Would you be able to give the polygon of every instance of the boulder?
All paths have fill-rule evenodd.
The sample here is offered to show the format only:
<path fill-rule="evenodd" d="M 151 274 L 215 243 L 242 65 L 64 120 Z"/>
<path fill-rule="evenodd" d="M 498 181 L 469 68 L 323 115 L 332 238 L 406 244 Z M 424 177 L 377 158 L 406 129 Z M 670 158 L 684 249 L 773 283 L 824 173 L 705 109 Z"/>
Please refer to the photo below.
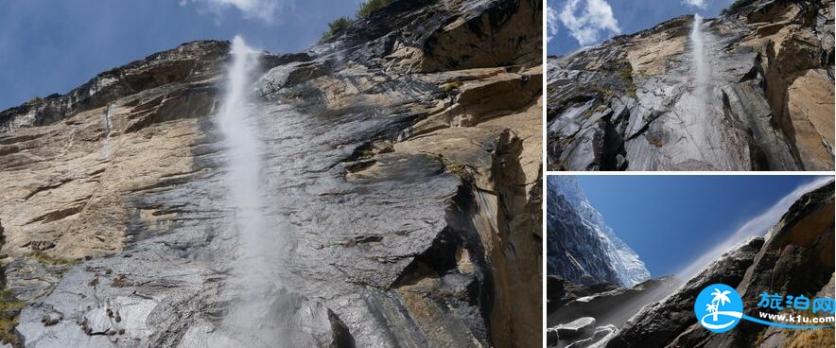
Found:
<path fill-rule="evenodd" d="M 583 317 L 564 324 L 560 324 L 555 327 L 558 336 L 562 339 L 570 339 L 587 337 L 593 334 L 595 330 L 595 325 L 596 321 L 595 318 L 589 317 Z"/>

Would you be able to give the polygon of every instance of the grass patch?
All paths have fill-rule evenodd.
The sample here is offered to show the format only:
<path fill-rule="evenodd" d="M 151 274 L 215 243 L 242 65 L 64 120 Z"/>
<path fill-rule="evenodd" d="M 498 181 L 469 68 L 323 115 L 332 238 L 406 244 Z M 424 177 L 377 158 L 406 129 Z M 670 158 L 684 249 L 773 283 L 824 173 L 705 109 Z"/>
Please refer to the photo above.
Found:
<path fill-rule="evenodd" d="M 18 344 L 15 332 L 15 328 L 18 323 L 18 315 L 25 305 L 23 301 L 18 300 L 11 291 L 7 289 L 0 290 L 0 341 L 16 346 Z"/>
<path fill-rule="evenodd" d="M 358 159 L 368 159 L 374 157 L 375 153 L 372 148 L 366 148 L 359 151 L 358 155 Z"/>
<path fill-rule="evenodd" d="M 472 175 L 468 169 L 467 165 L 459 163 L 449 158 L 445 157 L 439 153 L 438 158 L 448 172 L 459 177 L 463 180 L 469 181 L 472 180 Z"/>
<path fill-rule="evenodd" d="M 355 20 L 348 17 L 340 17 L 329 23 L 329 30 L 324 33 L 319 41 L 322 42 L 329 40 L 335 37 L 350 26 Z M 369 17 L 374 12 L 392 3 L 395 0 L 365 0 L 360 6 L 356 14 L 356 19 L 364 19 Z"/>
<path fill-rule="evenodd" d="M 27 255 L 40 263 L 48 265 L 74 265 L 80 262 L 75 259 L 64 258 L 52 256 L 44 252 L 40 251 L 35 251 Z"/>
<path fill-rule="evenodd" d="M 329 30 L 325 32 L 322 36 L 321 41 L 325 41 L 330 39 L 334 37 L 339 33 L 343 31 L 349 27 L 354 22 L 347 17 L 340 17 L 329 23 Z"/>
<path fill-rule="evenodd" d="M 357 13 L 357 18 L 366 18 L 373 12 L 390 4 L 394 0 L 366 0 L 361 4 L 359 9 Z"/>
<path fill-rule="evenodd" d="M 445 92 L 445 93 L 449 93 L 460 88 L 463 84 L 463 82 L 459 81 L 450 81 L 452 82 L 445 83 L 440 86 L 441 90 Z"/>

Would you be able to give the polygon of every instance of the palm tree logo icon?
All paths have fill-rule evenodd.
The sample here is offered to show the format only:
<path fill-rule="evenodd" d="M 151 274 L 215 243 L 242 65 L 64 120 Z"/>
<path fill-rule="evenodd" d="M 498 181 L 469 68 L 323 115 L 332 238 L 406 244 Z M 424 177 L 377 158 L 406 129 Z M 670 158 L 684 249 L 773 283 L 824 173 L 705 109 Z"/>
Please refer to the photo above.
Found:
<path fill-rule="evenodd" d="M 706 311 L 712 314 L 712 319 L 714 322 L 718 321 L 718 317 L 719 307 L 726 304 L 731 302 L 731 300 L 728 296 L 732 292 L 728 290 L 721 290 L 718 288 L 714 288 L 711 294 L 712 298 L 711 303 L 708 304 Z"/>
<path fill-rule="evenodd" d="M 711 331 L 718 333 L 727 331 L 735 327 L 743 315 L 743 303 L 736 289 L 724 284 L 713 284 L 704 288 L 697 297 L 694 307 L 696 316 L 702 326 Z"/>

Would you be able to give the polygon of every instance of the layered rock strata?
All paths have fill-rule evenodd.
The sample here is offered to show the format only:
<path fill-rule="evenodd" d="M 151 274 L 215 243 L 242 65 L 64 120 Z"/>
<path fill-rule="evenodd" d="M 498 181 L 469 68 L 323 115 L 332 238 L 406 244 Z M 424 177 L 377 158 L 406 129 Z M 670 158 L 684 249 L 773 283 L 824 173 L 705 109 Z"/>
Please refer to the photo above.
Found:
<path fill-rule="evenodd" d="M 280 319 L 265 326 L 286 333 L 287 344 L 298 346 L 347 347 L 524 347 L 540 345 L 541 175 L 541 1 L 488 0 L 406 1 L 395 1 L 301 54 L 261 54 L 259 79 L 252 88 L 264 164 L 264 193 L 272 233 L 277 235 L 275 268 L 260 271 L 277 284 L 264 310 Z M 238 244 L 231 211 L 224 204 L 224 149 L 213 119 L 218 109 L 229 48 L 228 42 L 196 41 L 104 73 L 65 95 L 52 95 L 0 113 L 0 217 L 6 230 L 2 250 L 8 291 L 25 304 L 12 343 L 31 347 L 100 346 L 191 347 L 242 342 L 221 324 L 229 306 L 242 296 L 245 284 L 234 284 L 228 274 Z"/>
<path fill-rule="evenodd" d="M 548 60 L 548 168 L 552 170 L 834 170 L 834 2 L 830 0 L 740 1 L 717 18 L 707 20 L 699 29 L 707 73 L 696 68 L 691 32 L 695 21 L 689 16 L 675 18 L 634 34 L 618 36 L 598 46 Z M 700 72 L 709 86 L 698 86 Z"/>

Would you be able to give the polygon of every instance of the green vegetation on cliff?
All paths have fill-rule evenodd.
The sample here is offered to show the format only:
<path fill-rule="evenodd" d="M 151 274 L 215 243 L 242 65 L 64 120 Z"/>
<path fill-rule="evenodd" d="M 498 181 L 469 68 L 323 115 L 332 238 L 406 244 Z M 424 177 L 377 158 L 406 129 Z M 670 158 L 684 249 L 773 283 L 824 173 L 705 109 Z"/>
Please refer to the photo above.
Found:
<path fill-rule="evenodd" d="M 367 0 L 361 4 L 357 14 L 357 18 L 365 18 L 375 11 L 386 6 L 390 4 L 394 0 Z"/>
<path fill-rule="evenodd" d="M 17 299 L 12 292 L 7 289 L 0 290 L 0 341 L 14 345 L 17 343 L 17 337 L 15 333 L 15 328 L 17 324 L 17 318 L 19 313 L 25 305 L 25 303 Z"/>
<path fill-rule="evenodd" d="M 337 36 L 342 31 L 348 28 L 355 20 L 347 17 L 339 17 L 328 24 L 330 28 L 321 36 L 321 41 L 327 41 Z M 393 0 L 367 0 L 361 4 L 356 15 L 356 19 L 363 19 L 368 17 L 372 13 L 392 3 Z"/>
<path fill-rule="evenodd" d="M 321 40 L 323 41 L 328 40 L 334 37 L 338 33 L 348 28 L 353 22 L 352 20 L 346 17 L 340 17 L 329 23 L 329 30 L 323 33 Z"/>

